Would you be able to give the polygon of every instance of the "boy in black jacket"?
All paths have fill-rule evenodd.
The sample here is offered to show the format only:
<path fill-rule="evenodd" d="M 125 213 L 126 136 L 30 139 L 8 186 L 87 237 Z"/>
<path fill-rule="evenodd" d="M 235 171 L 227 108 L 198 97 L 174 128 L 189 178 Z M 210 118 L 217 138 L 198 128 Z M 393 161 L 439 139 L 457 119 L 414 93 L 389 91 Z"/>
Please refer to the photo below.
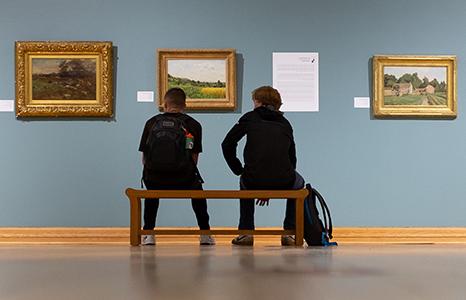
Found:
<path fill-rule="evenodd" d="M 183 113 L 186 106 L 186 96 L 183 90 L 179 88 L 172 88 L 167 91 L 164 97 L 164 105 L 165 113 L 156 115 L 146 122 L 140 144 L 139 149 L 143 154 L 143 179 L 147 189 L 184 190 L 202 190 L 202 181 L 196 167 L 199 154 L 202 150 L 202 127 L 196 120 Z M 144 230 L 154 230 L 159 204 L 159 199 L 145 199 L 144 206 Z M 210 230 L 206 199 L 192 199 L 192 205 L 200 230 Z M 215 245 L 215 239 L 209 235 L 200 235 L 200 245 Z M 142 245 L 155 245 L 155 239 L 153 235 L 142 235 Z M 178 140 L 173 138 L 173 144 L 168 137 L 169 142 L 163 142 L 167 136 L 175 136 L 179 133 Z M 170 159 L 174 161 L 167 167 L 159 162 L 167 164 Z M 177 127 L 165 127 L 175 124 L 181 124 Z M 173 170 L 173 166 L 179 166 L 177 170 Z M 179 147 L 174 147 L 175 143 Z"/>
<path fill-rule="evenodd" d="M 252 96 L 254 104 L 254 110 L 243 115 L 226 136 L 222 144 L 223 155 L 228 165 L 235 175 L 240 175 L 240 189 L 271 190 L 286 189 L 300 189 L 304 187 L 304 180 L 296 171 L 296 153 L 292 126 L 279 110 L 282 104 L 279 92 L 273 88 L 266 85 L 253 91 Z M 254 230 L 254 199 L 240 199 L 240 219 L 238 229 L 243 230 Z M 286 214 L 284 222 L 284 229 L 295 229 L 295 201 L 288 198 L 286 206 Z M 244 151 L 244 167 L 236 155 L 237 143 L 246 135 L 247 139 Z M 253 245 L 253 235 L 241 235 L 232 240 L 233 245 Z M 294 245 L 294 240 L 292 236 L 282 236 L 282 245 Z M 257 204 L 263 205 L 268 204 L 268 200 L 260 199 Z"/>

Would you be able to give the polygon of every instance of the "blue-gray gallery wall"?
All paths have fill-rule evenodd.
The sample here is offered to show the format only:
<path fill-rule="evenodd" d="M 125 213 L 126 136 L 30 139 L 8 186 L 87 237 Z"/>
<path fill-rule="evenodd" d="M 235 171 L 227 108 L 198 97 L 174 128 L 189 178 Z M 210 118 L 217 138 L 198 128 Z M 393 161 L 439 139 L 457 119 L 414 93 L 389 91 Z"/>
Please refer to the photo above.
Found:
<path fill-rule="evenodd" d="M 224 163 L 219 146 L 226 132 L 243 113 L 251 109 L 250 91 L 258 86 L 272 84 L 272 51 L 320 52 L 320 113 L 286 113 L 294 126 L 298 152 L 298 170 L 327 196 L 337 226 L 466 226 L 466 121 L 465 117 L 466 85 L 463 75 L 466 71 L 466 2 L 459 0 L 441 2 L 428 0 L 290 1 L 265 0 L 247 1 L 206 0 L 202 1 L 158 0 L 113 1 L 109 0 L 25 0 L 0 2 L 0 99 L 14 99 L 14 40 L 110 40 L 117 47 L 115 120 L 17 120 L 13 113 L 0 113 L 0 226 L 127 226 L 129 217 L 128 204 L 123 192 L 126 187 L 138 187 L 141 171 L 140 155 L 137 148 L 144 121 L 157 111 L 153 103 L 136 103 L 137 90 L 157 90 L 155 83 L 155 48 L 236 48 L 238 55 L 238 99 L 241 108 L 235 113 L 197 113 L 193 115 L 204 125 L 204 151 L 199 164 L 208 189 L 237 189 L 237 180 Z M 458 56 L 458 117 L 454 120 L 374 120 L 367 109 L 353 109 L 353 96 L 370 96 L 370 57 L 375 54 L 454 54 Z M 181 201 L 173 203 L 162 202 L 158 225 L 196 225 L 189 203 Z M 238 216 L 237 202 L 211 202 L 209 206 L 213 225 L 236 225 Z M 280 225 L 283 214 L 283 202 L 274 201 L 270 207 L 257 209 L 257 226 Z"/>

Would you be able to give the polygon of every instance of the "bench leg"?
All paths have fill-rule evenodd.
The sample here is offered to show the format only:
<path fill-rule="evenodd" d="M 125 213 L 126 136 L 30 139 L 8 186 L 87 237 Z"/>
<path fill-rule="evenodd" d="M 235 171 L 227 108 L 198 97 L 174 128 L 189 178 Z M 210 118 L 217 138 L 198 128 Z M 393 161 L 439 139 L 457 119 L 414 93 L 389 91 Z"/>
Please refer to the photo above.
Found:
<path fill-rule="evenodd" d="M 130 244 L 133 246 L 139 246 L 141 237 L 140 233 L 141 227 L 141 198 L 131 197 L 130 200 Z"/>
<path fill-rule="evenodd" d="M 296 229 L 295 238 L 295 245 L 298 246 L 303 246 L 304 242 L 303 243 L 304 233 L 304 198 L 298 198 L 297 200 L 296 198 L 296 203 L 295 207 L 296 215 L 295 220 L 296 218 L 295 231 Z"/>

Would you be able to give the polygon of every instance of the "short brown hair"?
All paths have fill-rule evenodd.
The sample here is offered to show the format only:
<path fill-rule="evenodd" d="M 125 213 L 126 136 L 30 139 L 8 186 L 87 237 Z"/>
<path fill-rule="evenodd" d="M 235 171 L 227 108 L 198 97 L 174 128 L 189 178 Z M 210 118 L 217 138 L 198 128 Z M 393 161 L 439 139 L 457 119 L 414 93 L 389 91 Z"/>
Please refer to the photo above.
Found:
<path fill-rule="evenodd" d="M 282 102 L 280 94 L 277 90 L 272 87 L 268 86 L 263 86 L 256 89 L 252 92 L 252 98 L 263 105 L 269 105 L 273 106 L 278 111 L 282 104 Z"/>
<path fill-rule="evenodd" d="M 179 108 L 182 108 L 186 106 L 186 95 L 184 91 L 180 88 L 171 88 L 165 93 L 164 100 L 167 105 Z"/>

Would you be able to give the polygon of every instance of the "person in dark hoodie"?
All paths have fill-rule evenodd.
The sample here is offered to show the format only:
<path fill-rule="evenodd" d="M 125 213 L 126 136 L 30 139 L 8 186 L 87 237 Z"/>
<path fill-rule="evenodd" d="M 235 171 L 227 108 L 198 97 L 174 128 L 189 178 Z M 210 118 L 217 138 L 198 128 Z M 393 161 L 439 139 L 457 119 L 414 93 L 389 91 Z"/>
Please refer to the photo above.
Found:
<path fill-rule="evenodd" d="M 240 189 L 268 190 L 291 189 L 300 189 L 304 187 L 304 180 L 296 171 L 296 153 L 292 126 L 279 109 L 282 104 L 281 97 L 277 90 L 269 86 L 262 86 L 251 92 L 255 110 L 245 113 L 227 134 L 222 144 L 223 155 L 228 165 L 235 175 L 240 175 Z M 240 199 L 240 217 L 238 229 L 243 230 L 254 230 L 254 199 Z M 284 227 L 287 230 L 295 228 L 295 200 L 287 199 Z M 253 245 L 254 239 L 252 235 L 241 235 L 231 240 L 234 245 Z M 244 151 L 244 166 L 238 158 L 236 152 L 238 143 L 245 135 L 247 139 Z M 294 245 L 294 236 L 282 236 L 281 242 L 283 246 Z M 263 205 L 268 204 L 268 199 L 258 199 L 256 204 Z"/>

